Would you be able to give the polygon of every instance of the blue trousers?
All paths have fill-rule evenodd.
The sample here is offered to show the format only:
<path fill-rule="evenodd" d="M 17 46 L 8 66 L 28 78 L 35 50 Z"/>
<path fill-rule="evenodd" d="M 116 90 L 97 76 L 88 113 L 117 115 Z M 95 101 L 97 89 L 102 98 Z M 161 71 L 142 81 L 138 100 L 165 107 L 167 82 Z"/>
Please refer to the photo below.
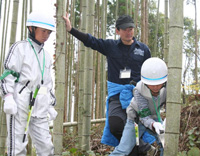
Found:
<path fill-rule="evenodd" d="M 122 137 L 118 146 L 116 146 L 114 150 L 109 156 L 126 156 L 131 152 L 133 148 L 136 144 L 136 139 L 135 128 L 134 121 L 127 119 L 127 121 L 123 131 Z M 141 137 L 146 130 L 147 132 L 155 137 L 158 145 L 160 145 L 160 152 L 161 152 L 160 156 L 163 156 L 163 152 L 164 150 L 159 138 L 158 139 L 158 135 L 145 127 L 140 122 L 138 123 L 139 129 L 139 135 L 140 139 Z"/>

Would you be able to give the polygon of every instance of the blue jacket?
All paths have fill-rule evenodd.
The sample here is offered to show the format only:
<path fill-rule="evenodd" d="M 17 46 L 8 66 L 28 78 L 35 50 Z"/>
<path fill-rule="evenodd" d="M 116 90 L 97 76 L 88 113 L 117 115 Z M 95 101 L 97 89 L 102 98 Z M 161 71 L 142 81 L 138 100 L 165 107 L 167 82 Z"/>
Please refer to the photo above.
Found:
<path fill-rule="evenodd" d="M 129 46 L 123 44 L 121 40 L 122 39 L 115 40 L 111 39 L 107 39 L 103 40 L 104 39 L 98 39 L 93 36 L 89 34 L 88 33 L 88 38 L 86 42 L 84 42 L 84 45 L 98 51 L 102 54 L 106 56 L 108 65 L 107 67 L 108 69 L 108 81 L 113 82 L 119 84 L 129 84 L 131 80 L 133 80 L 137 83 L 140 79 L 140 75 L 141 67 L 144 61 L 147 59 L 151 57 L 150 51 L 148 47 L 144 44 L 143 43 L 138 41 L 134 38 L 133 37 L 134 41 L 133 44 Z M 132 70 L 131 71 L 131 77 L 126 79 L 120 79 L 120 70 L 126 69 L 124 68 Z"/>
<path fill-rule="evenodd" d="M 106 103 L 106 109 L 107 107 L 106 114 L 106 121 L 103 134 L 101 141 L 101 143 L 106 144 L 112 146 L 117 146 L 119 143 L 119 141 L 112 135 L 110 131 L 108 118 L 109 98 L 119 93 L 120 93 L 120 101 L 123 109 L 126 109 L 130 103 L 131 100 L 133 96 L 132 91 L 134 88 L 134 86 L 133 85 L 125 84 L 127 85 L 122 85 L 110 82 L 109 80 L 107 83 L 108 93 L 108 97 Z"/>

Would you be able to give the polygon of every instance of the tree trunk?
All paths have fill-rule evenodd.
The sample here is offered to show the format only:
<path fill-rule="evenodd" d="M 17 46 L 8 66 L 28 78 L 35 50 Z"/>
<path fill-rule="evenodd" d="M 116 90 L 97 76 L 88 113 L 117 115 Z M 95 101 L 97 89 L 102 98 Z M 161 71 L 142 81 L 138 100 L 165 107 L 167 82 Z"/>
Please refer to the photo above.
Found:
<path fill-rule="evenodd" d="M 130 5 L 129 14 L 132 18 L 133 16 L 133 4 L 131 0 L 129 0 L 129 7 Z"/>
<path fill-rule="evenodd" d="M 83 125 L 82 121 L 83 115 L 83 106 L 84 100 L 83 96 L 84 82 L 83 84 L 84 78 L 84 59 L 85 51 L 85 47 L 82 42 L 80 48 L 80 52 L 79 69 L 79 91 L 78 108 L 78 131 L 79 149 L 82 149 L 82 129 Z M 87 4 L 87 0 L 82 0 L 84 1 L 81 1 L 82 6 L 81 7 L 82 10 L 81 15 L 81 31 L 86 33 L 86 20 Z"/>
<path fill-rule="evenodd" d="M 16 38 L 16 33 L 17 27 L 18 13 L 19 4 L 19 0 L 14 0 L 13 3 L 13 11 L 11 24 L 11 28 L 10 43 L 10 47 L 14 42 L 15 44 Z"/>
<path fill-rule="evenodd" d="M 56 111 L 58 112 L 58 116 L 57 117 L 54 121 L 53 126 L 53 141 L 55 148 L 55 156 L 62 155 L 63 145 L 63 125 L 64 109 L 63 111 L 64 106 L 65 88 L 65 72 L 62 71 L 65 71 L 65 45 L 66 43 L 65 38 L 66 32 L 65 25 L 64 21 L 62 17 L 65 13 L 65 0 L 62 1 L 58 0 L 57 1 L 56 16 L 57 20 L 57 24 L 56 29 L 57 27 L 56 34 L 57 32 L 56 39 L 56 53 L 55 72 L 55 95 L 57 100 L 57 104 L 55 107 Z"/>
<path fill-rule="evenodd" d="M 182 83 L 182 87 L 183 91 L 182 96 L 183 104 L 186 104 L 186 94 L 185 90 L 186 78 L 186 74 L 190 66 L 190 64 L 192 61 L 191 62 L 191 57 L 186 55 L 185 66 L 184 67 L 185 71 L 184 69 L 182 78 L 183 79 Z M 188 62 L 187 60 L 188 58 Z"/>
<path fill-rule="evenodd" d="M 128 6 L 129 1 L 128 3 L 129 0 L 126 0 L 125 2 L 125 6 L 126 10 L 125 8 L 125 14 L 128 15 L 129 13 L 129 4 Z"/>
<path fill-rule="evenodd" d="M 148 19 L 149 15 L 149 5 L 148 0 L 145 0 L 145 44 L 148 45 L 149 31 L 149 22 L 148 24 L 149 17 Z"/>
<path fill-rule="evenodd" d="M 79 68 L 80 52 L 80 44 L 77 45 L 78 50 L 77 48 L 77 55 L 76 53 L 77 60 L 75 64 L 75 67 L 76 71 L 74 76 L 75 78 L 75 83 L 74 98 L 74 121 L 78 121 L 78 108 L 79 92 L 79 74 L 78 70 Z M 73 133 L 77 135 L 78 131 L 78 126 L 74 129 Z M 80 13 L 81 11 L 82 1 L 80 1 Z M 79 26 L 81 22 L 81 21 L 80 19 L 79 22 Z M 69 5 L 68 3 L 67 5 Z M 68 9 L 68 6 L 67 7 Z"/>
<path fill-rule="evenodd" d="M 3 72 L 3 64 L 4 60 L 5 52 L 4 48 L 6 44 L 6 40 L 4 40 L 4 36 L 6 36 L 5 28 L 6 26 L 6 16 L 8 18 L 7 14 L 8 15 L 7 13 L 6 15 L 6 11 L 10 11 L 8 10 L 7 9 L 7 0 L 5 0 L 4 4 L 5 2 L 4 9 L 4 16 L 2 26 L 3 24 L 1 39 L 1 52 L 0 56 L 1 54 L 0 61 L 0 76 Z M 0 117 L 1 119 L 1 115 Z M 10 6 L 10 3 L 9 4 Z"/>
<path fill-rule="evenodd" d="M 95 119 L 101 118 L 99 116 L 99 108 L 98 110 L 99 106 L 100 88 L 100 84 L 99 82 L 100 78 L 99 71 L 98 71 L 100 63 L 99 61 L 100 61 L 99 57 L 100 53 L 98 52 L 94 52 L 96 53 L 95 56 L 95 77 L 96 85 L 94 100 L 95 98 L 95 111 L 94 109 L 95 115 Z M 99 30 L 100 22 L 100 2 L 101 1 L 97 0 L 96 5 L 96 10 L 95 17 L 96 15 L 95 19 L 97 19 L 95 23 L 96 29 L 95 28 L 96 32 L 95 33 L 97 38 L 99 37 L 99 33 L 100 29 Z"/>
<path fill-rule="evenodd" d="M 82 148 L 85 152 L 86 151 L 90 150 L 90 137 L 91 119 L 91 114 L 92 96 L 92 84 L 93 66 L 93 51 L 91 48 L 87 48 L 85 54 L 85 60 L 84 68 L 85 66 L 84 73 L 84 102 L 83 121 L 83 126 L 82 145 L 83 145 Z M 94 8 L 95 4 L 94 1 L 87 1 L 88 6 L 87 13 L 87 32 L 94 35 Z"/>
<path fill-rule="evenodd" d="M 198 39 L 197 24 L 197 11 L 196 0 L 194 0 L 195 14 L 195 78 L 196 88 L 195 86 L 196 90 L 196 95 L 198 95 L 198 93 L 199 87 L 197 87 L 198 85 L 198 65 L 197 58 L 199 54 L 198 53 L 198 41 L 197 37 Z"/>
<path fill-rule="evenodd" d="M 1 126 L 1 130 L 0 133 L 1 131 L 0 136 L 0 155 L 4 155 L 6 150 L 6 140 L 7 134 L 6 119 L 6 115 L 3 111 L 2 113 L 1 117 L 2 115 L 1 124 L 0 122 Z"/>
<path fill-rule="evenodd" d="M 120 1 L 116 0 L 116 4 L 115 17 L 116 21 L 118 18 L 118 14 L 119 6 L 119 2 Z M 115 38 L 116 40 L 116 36 L 117 36 L 115 32 Z"/>
<path fill-rule="evenodd" d="M 169 58 L 170 58 L 168 63 L 169 73 L 167 87 L 167 95 L 166 116 L 166 122 L 165 143 L 165 149 L 164 156 L 175 156 L 178 154 L 179 134 L 180 122 L 181 100 L 181 90 L 182 60 L 183 36 L 183 1 L 181 0 L 171 0 L 169 1 L 170 7 L 170 16 L 169 37 Z"/>
<path fill-rule="evenodd" d="M 100 83 L 101 75 L 101 55 L 98 51 L 97 53 L 96 60 L 97 60 L 96 75 L 96 108 L 95 106 L 96 110 L 95 108 L 96 114 L 95 112 L 96 116 L 96 119 L 98 119 L 102 117 L 101 108 L 101 94 L 100 96 L 101 92 L 101 81 Z M 97 17 L 98 19 L 97 30 L 98 28 L 97 33 L 98 33 L 97 36 L 99 39 L 101 36 L 101 29 L 100 24 L 101 26 L 101 20 L 100 22 L 101 17 L 100 12 L 101 14 L 100 7 L 101 9 L 100 5 L 100 1 L 98 0 L 97 3 Z"/>
<path fill-rule="evenodd" d="M 66 96 L 64 98 L 64 112 L 63 116 L 64 115 L 63 117 L 65 122 L 67 122 L 68 118 L 67 116 L 68 110 L 68 106 L 67 108 L 68 104 L 68 96 L 69 98 L 68 94 L 68 90 L 69 90 L 68 86 L 69 70 L 69 59 L 70 51 L 71 45 L 70 47 L 71 43 L 71 39 L 72 37 L 67 34 L 66 35 L 66 43 L 67 41 L 66 45 L 66 49 L 65 62 L 65 94 Z M 71 16 L 70 17 L 71 19 Z"/>
<path fill-rule="evenodd" d="M 0 19 L 1 21 L 1 16 L 2 4 L 2 0 L 0 0 Z"/>
<path fill-rule="evenodd" d="M 158 30 L 159 24 L 158 26 L 159 22 L 159 14 L 160 0 L 158 0 L 157 14 L 156 23 L 155 35 L 154 44 L 154 50 L 153 51 L 154 57 L 158 56 L 158 52 L 157 49 L 158 43 L 157 45 L 158 41 L 157 38 L 158 40 Z"/>
<path fill-rule="evenodd" d="M 135 28 L 134 29 L 134 35 L 137 39 L 138 30 L 137 28 L 138 26 L 138 16 L 139 4 L 139 0 L 136 0 L 135 2 L 135 6 L 134 19 Z"/>
<path fill-rule="evenodd" d="M 145 0 L 141 0 L 141 42 L 145 43 Z"/>
<path fill-rule="evenodd" d="M 26 37 L 26 31 L 27 33 L 26 29 L 27 30 L 25 25 L 27 17 L 27 7 L 28 9 L 27 5 L 28 7 L 27 2 L 28 4 L 27 0 L 24 0 L 22 6 L 23 10 L 22 8 L 22 13 L 21 28 L 21 40 L 25 39 Z"/>
<path fill-rule="evenodd" d="M 106 99 L 105 101 L 106 97 L 106 69 L 105 71 L 106 60 L 105 56 L 101 55 L 101 75 L 102 73 L 101 78 L 101 104 L 102 110 L 101 108 L 102 112 L 101 113 L 104 118 L 105 115 L 105 103 Z M 105 13 L 108 13 L 103 10 L 107 10 L 107 0 L 103 1 L 105 3 L 101 4 L 103 5 L 102 8 L 102 26 L 101 31 L 102 29 L 101 33 L 102 31 L 102 38 L 105 39 L 106 37 L 106 32 L 107 14 Z"/>
<path fill-rule="evenodd" d="M 5 27 L 6 26 L 5 34 L 4 38 L 5 36 L 3 43 L 4 41 L 3 46 L 4 44 L 3 49 L 2 62 L 4 62 L 5 54 L 6 45 L 5 47 L 7 39 L 8 26 L 9 20 L 9 16 L 8 16 L 10 13 L 10 1 L 7 3 L 9 3 L 8 6 L 6 17 L 7 16 Z M 3 71 L 3 67 L 2 65 L 2 69 Z M 2 72 L 2 71 L 1 70 L 1 72 Z"/>
<path fill-rule="evenodd" d="M 168 40 L 169 40 L 168 36 L 169 38 L 168 33 L 168 0 L 165 0 L 165 6 L 164 10 L 165 12 L 164 27 L 164 60 L 167 65 L 168 65 Z"/>
<path fill-rule="evenodd" d="M 69 68 L 68 66 L 69 76 L 68 74 L 69 78 L 68 85 L 69 86 L 68 107 L 68 119 L 67 119 L 69 123 L 71 121 L 72 105 L 72 101 L 73 95 L 72 97 L 73 87 L 73 67 L 74 61 L 73 63 L 74 58 L 73 60 L 74 54 L 74 41 L 72 35 L 71 36 L 71 43 L 70 48 L 71 46 L 69 53 Z M 74 11 L 75 1 L 71 1 L 71 24 L 72 22 L 74 26 L 75 20 L 75 15 Z"/>
<path fill-rule="evenodd" d="M 92 83 L 92 98 L 91 113 L 91 119 L 95 119 L 96 118 L 95 113 L 95 107 L 96 109 L 95 104 L 96 106 L 95 97 L 95 90 L 96 86 L 95 88 L 96 84 L 95 86 L 96 74 L 96 67 L 95 69 L 96 65 L 96 60 L 97 62 L 96 57 L 96 53 L 98 52 L 94 51 L 93 52 L 93 68 Z M 96 32 L 93 33 L 96 34 Z M 96 20 L 96 17 L 95 18 Z"/>

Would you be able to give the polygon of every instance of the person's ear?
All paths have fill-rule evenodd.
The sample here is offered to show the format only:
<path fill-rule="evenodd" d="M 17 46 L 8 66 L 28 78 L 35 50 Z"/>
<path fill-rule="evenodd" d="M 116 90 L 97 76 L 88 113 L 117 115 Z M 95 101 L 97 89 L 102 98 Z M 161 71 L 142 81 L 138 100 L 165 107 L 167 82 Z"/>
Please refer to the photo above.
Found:
<path fill-rule="evenodd" d="M 32 34 L 32 27 L 30 26 L 29 25 L 28 29 Z"/>
<path fill-rule="evenodd" d="M 116 34 L 119 35 L 119 33 L 120 29 L 119 31 L 116 27 Z"/>

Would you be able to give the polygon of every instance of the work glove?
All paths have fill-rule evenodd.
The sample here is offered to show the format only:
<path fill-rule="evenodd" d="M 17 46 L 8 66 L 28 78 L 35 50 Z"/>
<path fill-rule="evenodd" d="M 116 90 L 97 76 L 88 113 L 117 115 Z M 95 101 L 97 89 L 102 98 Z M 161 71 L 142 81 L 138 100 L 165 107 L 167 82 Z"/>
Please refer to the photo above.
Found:
<path fill-rule="evenodd" d="M 57 112 L 54 108 L 55 107 L 51 107 L 48 109 L 49 117 L 49 121 L 57 119 L 56 118 L 58 113 Z"/>
<path fill-rule="evenodd" d="M 164 130 L 163 125 L 159 122 L 154 122 L 153 124 L 153 128 L 154 128 L 156 133 L 159 135 L 164 132 Z"/>
<path fill-rule="evenodd" d="M 166 123 L 166 118 L 165 118 L 162 124 L 165 131 Z"/>
<path fill-rule="evenodd" d="M 6 114 L 10 114 L 15 115 L 17 112 L 17 105 L 14 99 L 13 100 L 13 95 L 11 94 L 7 94 L 6 96 L 5 94 L 4 101 L 5 101 L 4 104 L 4 111 Z"/>

